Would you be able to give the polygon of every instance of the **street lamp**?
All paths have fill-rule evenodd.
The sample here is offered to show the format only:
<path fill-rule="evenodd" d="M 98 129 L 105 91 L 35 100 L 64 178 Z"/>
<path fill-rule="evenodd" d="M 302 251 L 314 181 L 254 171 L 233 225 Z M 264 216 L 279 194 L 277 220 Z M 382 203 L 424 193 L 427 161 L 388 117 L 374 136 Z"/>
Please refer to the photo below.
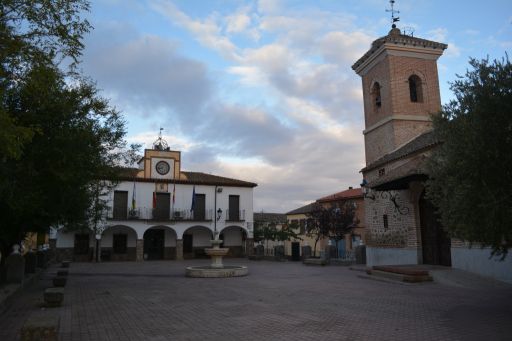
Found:
<path fill-rule="evenodd" d="M 366 187 L 368 183 L 366 179 L 363 179 L 360 185 L 362 189 L 364 199 L 365 198 L 367 198 L 371 200 L 375 200 L 376 198 L 375 194 L 373 193 L 372 192 L 370 188 Z"/>

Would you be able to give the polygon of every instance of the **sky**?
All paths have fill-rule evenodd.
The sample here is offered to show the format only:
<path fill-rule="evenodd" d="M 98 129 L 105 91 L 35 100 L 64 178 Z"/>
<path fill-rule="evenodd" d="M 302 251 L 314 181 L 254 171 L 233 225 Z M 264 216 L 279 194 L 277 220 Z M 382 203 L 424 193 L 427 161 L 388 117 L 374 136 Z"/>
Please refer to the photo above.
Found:
<path fill-rule="evenodd" d="M 351 68 L 352 64 L 369 49 L 372 41 L 387 34 L 390 29 L 389 1 L 383 0 L 287 0 L 95 0 L 87 17 L 95 29 L 84 38 L 85 47 L 82 60 L 83 73 L 95 80 L 104 97 L 124 115 L 127 125 L 127 141 L 150 149 L 161 127 L 171 149 L 182 151 L 182 170 L 202 172 L 258 183 L 254 193 L 254 211 L 285 213 L 324 196 L 360 185 L 362 178 L 360 171 L 364 166 L 363 111 L 361 79 Z M 470 58 L 502 58 L 512 50 L 512 0 L 471 1 L 396 0 L 395 10 L 400 10 L 398 27 L 419 37 L 449 44 L 438 64 L 442 104 L 454 99 L 449 83 L 468 70 Z"/>

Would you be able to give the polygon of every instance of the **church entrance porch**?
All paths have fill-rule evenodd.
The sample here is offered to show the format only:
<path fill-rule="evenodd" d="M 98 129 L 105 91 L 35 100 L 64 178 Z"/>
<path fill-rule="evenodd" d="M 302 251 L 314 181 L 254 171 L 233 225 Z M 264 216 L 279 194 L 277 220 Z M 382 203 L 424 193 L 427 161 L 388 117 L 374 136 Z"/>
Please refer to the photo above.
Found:
<path fill-rule="evenodd" d="M 425 192 L 423 192 L 420 198 L 419 203 L 421 238 L 422 255 L 424 264 L 451 266 L 451 241 L 447 234 L 442 227 L 437 214 L 436 214 L 434 205 L 425 197 Z"/>

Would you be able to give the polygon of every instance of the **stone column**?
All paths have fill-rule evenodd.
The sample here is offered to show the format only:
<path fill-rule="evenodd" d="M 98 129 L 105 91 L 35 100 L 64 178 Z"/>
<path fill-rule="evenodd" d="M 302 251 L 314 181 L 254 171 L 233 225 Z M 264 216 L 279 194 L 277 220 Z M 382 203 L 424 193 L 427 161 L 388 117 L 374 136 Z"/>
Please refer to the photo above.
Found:
<path fill-rule="evenodd" d="M 176 244 L 176 260 L 183 260 L 183 240 L 181 239 L 177 239 Z"/>
<path fill-rule="evenodd" d="M 246 256 L 250 256 L 254 254 L 254 240 L 253 238 L 249 238 L 247 239 L 246 240 Z"/>
<path fill-rule="evenodd" d="M 22 283 L 24 278 L 25 268 L 25 260 L 21 254 L 17 253 L 13 253 L 6 258 L 6 283 Z"/>
<path fill-rule="evenodd" d="M 136 261 L 143 261 L 144 259 L 143 253 L 144 247 L 144 240 L 142 239 L 137 239 L 136 244 Z"/>

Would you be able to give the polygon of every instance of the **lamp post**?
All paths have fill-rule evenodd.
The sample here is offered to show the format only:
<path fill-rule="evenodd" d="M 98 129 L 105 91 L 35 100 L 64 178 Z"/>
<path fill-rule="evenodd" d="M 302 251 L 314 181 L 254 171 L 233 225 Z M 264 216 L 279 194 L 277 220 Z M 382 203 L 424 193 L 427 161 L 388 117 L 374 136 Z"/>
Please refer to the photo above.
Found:
<path fill-rule="evenodd" d="M 217 193 L 221 193 L 222 191 L 222 187 L 219 187 L 215 186 L 214 205 L 214 209 L 216 216 L 214 220 L 214 234 L 216 237 L 217 233 L 217 221 L 219 221 L 221 219 L 222 215 L 222 209 L 220 208 L 217 209 Z"/>

